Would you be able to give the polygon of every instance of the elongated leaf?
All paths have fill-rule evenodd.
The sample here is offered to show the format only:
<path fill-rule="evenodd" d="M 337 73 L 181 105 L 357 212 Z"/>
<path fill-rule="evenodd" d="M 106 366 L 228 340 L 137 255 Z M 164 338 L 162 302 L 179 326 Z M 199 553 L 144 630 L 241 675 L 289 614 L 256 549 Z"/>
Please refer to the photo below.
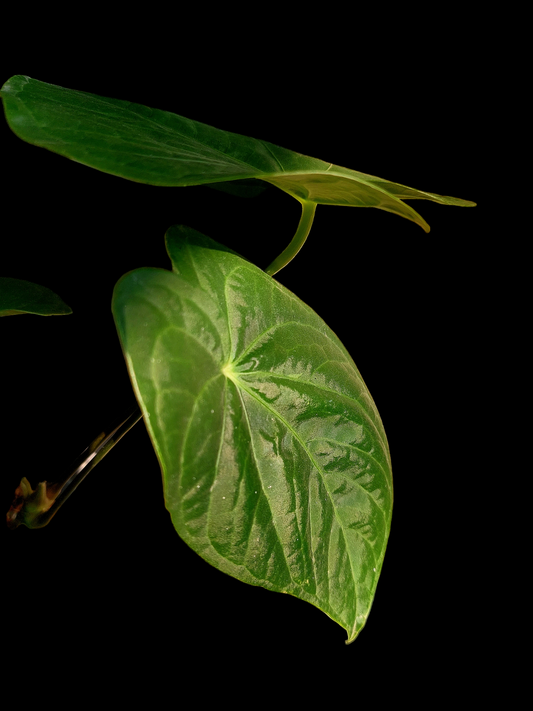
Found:
<path fill-rule="evenodd" d="M 392 515 L 392 477 L 388 444 L 377 409 L 353 361 L 337 337 L 312 309 L 272 278 L 226 248 L 188 228 L 174 226 L 167 234 L 167 246 L 174 272 L 149 268 L 132 271 L 119 281 L 114 291 L 113 312 L 128 368 L 162 470 L 165 501 L 178 534 L 209 563 L 244 582 L 295 595 L 317 606 L 344 628 L 351 643 L 363 627 L 369 613 L 383 561 Z"/>
<path fill-rule="evenodd" d="M 394 213 L 413 221 L 429 232 L 429 226 L 417 212 L 402 201 L 406 199 L 425 199 L 448 205 L 473 206 L 472 202 L 421 191 L 302 155 L 267 142 L 224 131 L 171 113 L 124 101 L 62 88 L 19 75 L 11 78 L 1 89 L 8 124 L 20 138 L 97 169 L 135 181 L 164 186 L 185 186 L 248 179 L 259 179 L 275 185 L 299 200 L 323 204 L 374 207 Z"/>
<path fill-rule="evenodd" d="M 65 304 L 57 295 L 48 288 L 23 280 L 5 277 L 0 277 L 0 316 L 13 315 L 27 313 L 42 315 L 62 315 L 72 313 L 72 309 Z"/>

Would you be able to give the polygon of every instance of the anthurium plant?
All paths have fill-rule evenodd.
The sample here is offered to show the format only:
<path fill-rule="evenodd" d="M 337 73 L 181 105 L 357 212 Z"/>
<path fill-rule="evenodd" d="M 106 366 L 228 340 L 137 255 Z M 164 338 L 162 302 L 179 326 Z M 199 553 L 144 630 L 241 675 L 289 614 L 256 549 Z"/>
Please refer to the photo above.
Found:
<path fill-rule="evenodd" d="M 51 85 L 23 76 L 14 76 L 0 89 L 7 121 L 14 133 L 26 141 L 106 173 L 155 186 L 181 187 L 205 185 L 238 195 L 253 196 L 270 184 L 299 201 L 302 215 L 291 243 L 263 270 L 235 251 L 188 226 L 170 226 L 165 236 L 170 269 L 139 268 L 119 278 L 112 296 L 112 313 L 138 407 L 114 431 L 93 441 L 64 482 L 32 484 L 23 477 L 8 515 L 8 526 L 45 526 L 92 467 L 141 419 L 146 427 L 161 468 L 165 503 L 177 533 L 195 552 L 218 569 L 249 584 L 288 593 L 316 606 L 345 629 L 350 644 L 365 625 L 376 591 L 391 526 L 393 499 L 391 456 L 381 417 L 356 365 L 339 338 L 315 312 L 273 277 L 298 254 L 311 229 L 317 205 L 372 207 L 398 215 L 429 231 L 429 225 L 405 200 L 430 200 L 444 205 L 471 206 L 472 202 L 422 191 L 296 153 L 267 142 L 221 130 L 165 111 Z M 47 289 L 4 274 L 0 282 L 0 314 L 68 314 L 71 309 Z"/>

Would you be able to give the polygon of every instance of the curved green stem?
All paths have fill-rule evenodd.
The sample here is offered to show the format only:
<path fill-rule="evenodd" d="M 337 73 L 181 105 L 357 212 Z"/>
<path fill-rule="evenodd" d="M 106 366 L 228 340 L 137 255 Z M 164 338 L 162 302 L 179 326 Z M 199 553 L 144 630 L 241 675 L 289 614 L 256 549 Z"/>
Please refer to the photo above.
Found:
<path fill-rule="evenodd" d="M 296 232 L 292 240 L 288 246 L 265 270 L 268 275 L 273 276 L 290 262 L 300 250 L 306 240 L 312 226 L 316 209 L 316 203 L 302 200 L 302 212 L 299 224 Z"/>

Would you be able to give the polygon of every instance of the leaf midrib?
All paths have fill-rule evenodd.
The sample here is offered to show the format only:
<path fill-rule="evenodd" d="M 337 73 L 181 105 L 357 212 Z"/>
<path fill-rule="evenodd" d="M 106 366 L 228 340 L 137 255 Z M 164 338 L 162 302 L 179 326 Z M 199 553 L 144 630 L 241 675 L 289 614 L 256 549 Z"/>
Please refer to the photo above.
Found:
<path fill-rule="evenodd" d="M 319 474 L 325 489 L 328 493 L 331 505 L 340 528 L 345 536 L 344 526 L 339 519 L 337 513 L 337 508 L 331 498 L 332 495 L 328 486 L 326 485 L 324 472 L 309 450 L 304 441 L 296 431 L 282 415 L 258 397 L 254 391 L 244 386 L 238 378 L 234 378 L 228 375 L 233 381 L 238 389 L 241 389 L 277 418 L 287 429 L 291 433 L 294 438 L 300 445 Z M 353 574 L 352 560 L 350 557 L 350 562 Z M 367 538 L 358 533 L 363 539 L 368 540 Z M 355 584 L 356 579 L 354 574 L 353 580 Z M 246 413 L 246 408 L 243 402 L 243 407 Z M 365 492 L 368 497 L 368 492 Z M 373 548 L 370 542 L 369 545 Z"/>
<path fill-rule="evenodd" d="M 268 495 L 265 490 L 263 479 L 259 465 L 260 458 L 256 454 L 254 446 L 254 441 L 252 435 L 252 429 L 248 414 L 248 411 L 242 397 L 242 391 L 247 392 L 246 388 L 241 388 L 238 382 L 228 376 L 228 379 L 231 379 L 237 391 L 246 420 L 249 436 L 250 443 L 254 458 L 257 472 L 264 498 L 271 513 L 271 518 L 278 542 L 282 552 L 287 570 L 291 580 L 300 590 L 303 590 L 301 584 L 294 580 L 291 571 L 291 567 L 288 562 L 284 546 L 279 535 L 274 515 Z M 317 583 L 317 567 L 315 561 L 315 557 L 313 547 L 309 546 L 313 569 L 313 573 L 315 584 Z M 252 571 L 249 572 L 253 575 Z"/>

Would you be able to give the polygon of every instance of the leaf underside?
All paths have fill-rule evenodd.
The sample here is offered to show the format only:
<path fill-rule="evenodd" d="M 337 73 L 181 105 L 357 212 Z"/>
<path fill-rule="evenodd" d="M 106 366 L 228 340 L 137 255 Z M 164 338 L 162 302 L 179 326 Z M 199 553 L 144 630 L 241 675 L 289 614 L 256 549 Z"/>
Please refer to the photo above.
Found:
<path fill-rule="evenodd" d="M 64 315 L 72 313 L 72 309 L 64 303 L 59 296 L 47 288 L 24 280 L 6 277 L 0 277 L 0 316 L 28 313 L 40 315 Z"/>
<path fill-rule="evenodd" d="M 258 179 L 274 185 L 299 200 L 323 204 L 378 208 L 409 219 L 429 231 L 429 226 L 421 216 L 402 200 L 425 199 L 448 205 L 473 206 L 473 202 L 416 190 L 406 186 L 308 157 L 264 141 L 221 130 L 168 112 L 117 99 L 106 98 L 41 82 L 26 76 L 17 75 L 8 80 L 0 90 L 8 123 L 13 131 L 22 139 L 99 170 L 139 182 L 164 186 L 186 186 Z"/>
<path fill-rule="evenodd" d="M 172 227 L 167 234 L 167 248 L 174 272 L 149 268 L 129 272 L 115 286 L 113 312 L 133 385 L 162 470 L 165 501 L 178 534 L 211 565 L 245 582 L 292 594 L 317 606 L 345 629 L 351 643 L 365 625 L 381 570 L 391 522 L 393 493 L 389 450 L 382 422 L 369 392 L 345 347 L 317 314 L 283 286 L 235 253 L 187 227 Z"/>

